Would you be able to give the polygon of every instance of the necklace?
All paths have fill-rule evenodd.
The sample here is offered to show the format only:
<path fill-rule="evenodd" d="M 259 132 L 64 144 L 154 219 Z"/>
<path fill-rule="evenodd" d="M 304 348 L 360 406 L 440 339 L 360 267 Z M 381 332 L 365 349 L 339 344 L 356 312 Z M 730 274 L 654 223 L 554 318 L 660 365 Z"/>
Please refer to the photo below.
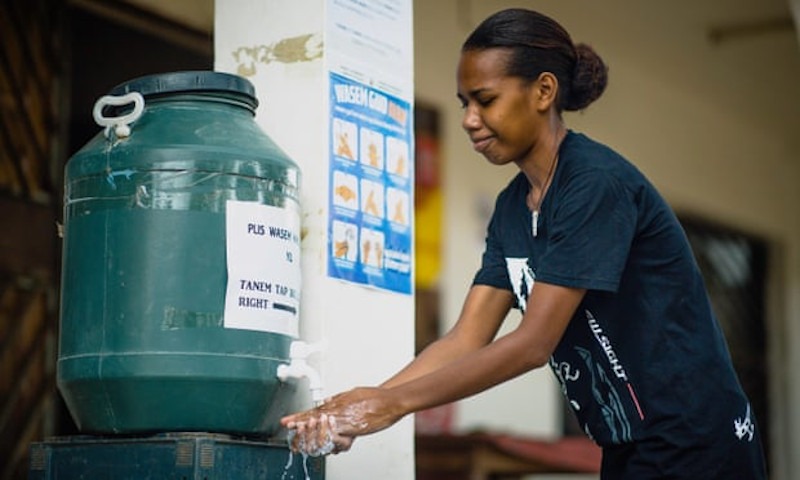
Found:
<path fill-rule="evenodd" d="M 545 192 L 548 187 L 557 162 L 559 157 L 559 148 L 557 147 L 546 178 L 541 189 L 541 194 L 532 208 L 532 234 L 534 238 L 537 237 L 538 231 L 538 220 L 540 207 L 544 197 Z"/>

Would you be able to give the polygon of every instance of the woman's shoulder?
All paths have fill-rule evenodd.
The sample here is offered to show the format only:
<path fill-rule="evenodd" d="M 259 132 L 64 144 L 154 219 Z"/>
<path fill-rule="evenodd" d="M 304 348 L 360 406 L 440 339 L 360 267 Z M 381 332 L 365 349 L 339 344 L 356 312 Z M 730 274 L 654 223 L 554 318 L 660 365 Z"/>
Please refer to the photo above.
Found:
<path fill-rule="evenodd" d="M 574 168 L 603 168 L 632 166 L 632 164 L 613 148 L 582 133 L 569 131 L 564 140 L 560 155 Z"/>
<path fill-rule="evenodd" d="M 624 156 L 612 147 L 593 139 L 581 133 L 570 132 L 566 138 L 560 154 L 564 172 L 562 178 L 589 177 L 598 182 L 608 181 L 621 183 L 637 188 L 650 183 L 640 170 Z"/>

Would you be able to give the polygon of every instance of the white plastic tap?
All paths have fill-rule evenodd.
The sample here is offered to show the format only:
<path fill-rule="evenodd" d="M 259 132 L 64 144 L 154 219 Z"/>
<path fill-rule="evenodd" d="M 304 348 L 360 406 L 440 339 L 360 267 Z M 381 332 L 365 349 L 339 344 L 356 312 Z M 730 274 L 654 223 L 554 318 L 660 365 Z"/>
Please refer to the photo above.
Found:
<path fill-rule="evenodd" d="M 293 341 L 290 346 L 290 364 L 280 364 L 277 369 L 277 377 L 284 382 L 291 378 L 299 379 L 308 378 L 312 402 L 316 405 L 323 400 L 323 388 L 321 376 L 318 371 L 308 364 L 307 360 L 310 355 L 323 352 L 327 346 L 324 341 L 311 344 L 303 341 Z"/>

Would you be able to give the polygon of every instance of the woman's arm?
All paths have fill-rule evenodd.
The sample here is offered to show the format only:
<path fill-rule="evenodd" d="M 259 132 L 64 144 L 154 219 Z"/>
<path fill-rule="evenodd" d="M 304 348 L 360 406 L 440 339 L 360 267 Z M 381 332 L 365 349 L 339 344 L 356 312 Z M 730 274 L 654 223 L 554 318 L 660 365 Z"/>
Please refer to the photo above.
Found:
<path fill-rule="evenodd" d="M 431 344 L 404 368 L 381 385 L 384 389 L 394 387 L 427 374 L 453 361 L 490 343 L 495 336 L 512 305 L 513 295 L 509 291 L 482 285 L 472 286 L 468 293 L 457 322 L 449 332 Z"/>
<path fill-rule="evenodd" d="M 475 342 L 454 342 L 458 345 L 470 345 L 464 349 L 451 347 L 432 352 L 427 361 L 415 362 L 381 388 L 359 388 L 338 395 L 316 409 L 286 417 L 281 421 L 285 426 L 300 425 L 301 429 L 306 425 L 313 429 L 323 414 L 336 420 L 336 434 L 351 437 L 372 433 L 388 427 L 407 414 L 467 397 L 522 374 L 546 363 L 560 340 L 568 323 L 584 295 L 586 290 L 568 288 L 537 282 L 531 293 L 525 314 L 519 326 L 511 333 L 486 345 L 475 347 L 479 340 L 493 337 L 498 328 L 482 329 L 482 335 L 466 335 Z M 472 317 L 463 314 L 462 319 Z"/>
<path fill-rule="evenodd" d="M 348 450 L 356 436 L 341 436 L 338 424 L 346 425 L 360 422 L 349 411 L 364 401 L 369 402 L 376 392 L 398 386 L 433 372 L 445 365 L 484 346 L 492 341 L 512 306 L 513 296 L 509 291 L 482 285 L 474 285 L 469 291 L 456 324 L 447 334 L 433 342 L 405 367 L 377 388 L 359 388 L 336 396 L 325 402 L 325 409 L 319 408 L 284 417 L 280 423 L 294 431 L 292 448 L 310 453 L 339 452 Z M 376 404 L 375 409 L 382 408 Z"/>
<path fill-rule="evenodd" d="M 416 380 L 389 388 L 389 394 L 397 404 L 400 416 L 434 406 L 468 397 L 546 364 L 555 349 L 586 291 L 537 282 L 531 293 L 525 314 L 519 326 L 512 332 L 479 349 L 467 354 Z"/>

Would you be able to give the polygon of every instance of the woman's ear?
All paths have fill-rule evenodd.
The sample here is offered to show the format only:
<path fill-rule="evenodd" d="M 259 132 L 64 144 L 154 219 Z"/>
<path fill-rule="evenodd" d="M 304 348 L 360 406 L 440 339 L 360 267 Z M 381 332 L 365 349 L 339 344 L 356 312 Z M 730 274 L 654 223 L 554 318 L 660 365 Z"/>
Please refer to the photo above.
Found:
<path fill-rule="evenodd" d="M 542 72 L 539 76 L 535 84 L 535 99 L 537 110 L 544 112 L 554 106 L 557 98 L 559 86 L 557 77 L 552 72 Z"/>

